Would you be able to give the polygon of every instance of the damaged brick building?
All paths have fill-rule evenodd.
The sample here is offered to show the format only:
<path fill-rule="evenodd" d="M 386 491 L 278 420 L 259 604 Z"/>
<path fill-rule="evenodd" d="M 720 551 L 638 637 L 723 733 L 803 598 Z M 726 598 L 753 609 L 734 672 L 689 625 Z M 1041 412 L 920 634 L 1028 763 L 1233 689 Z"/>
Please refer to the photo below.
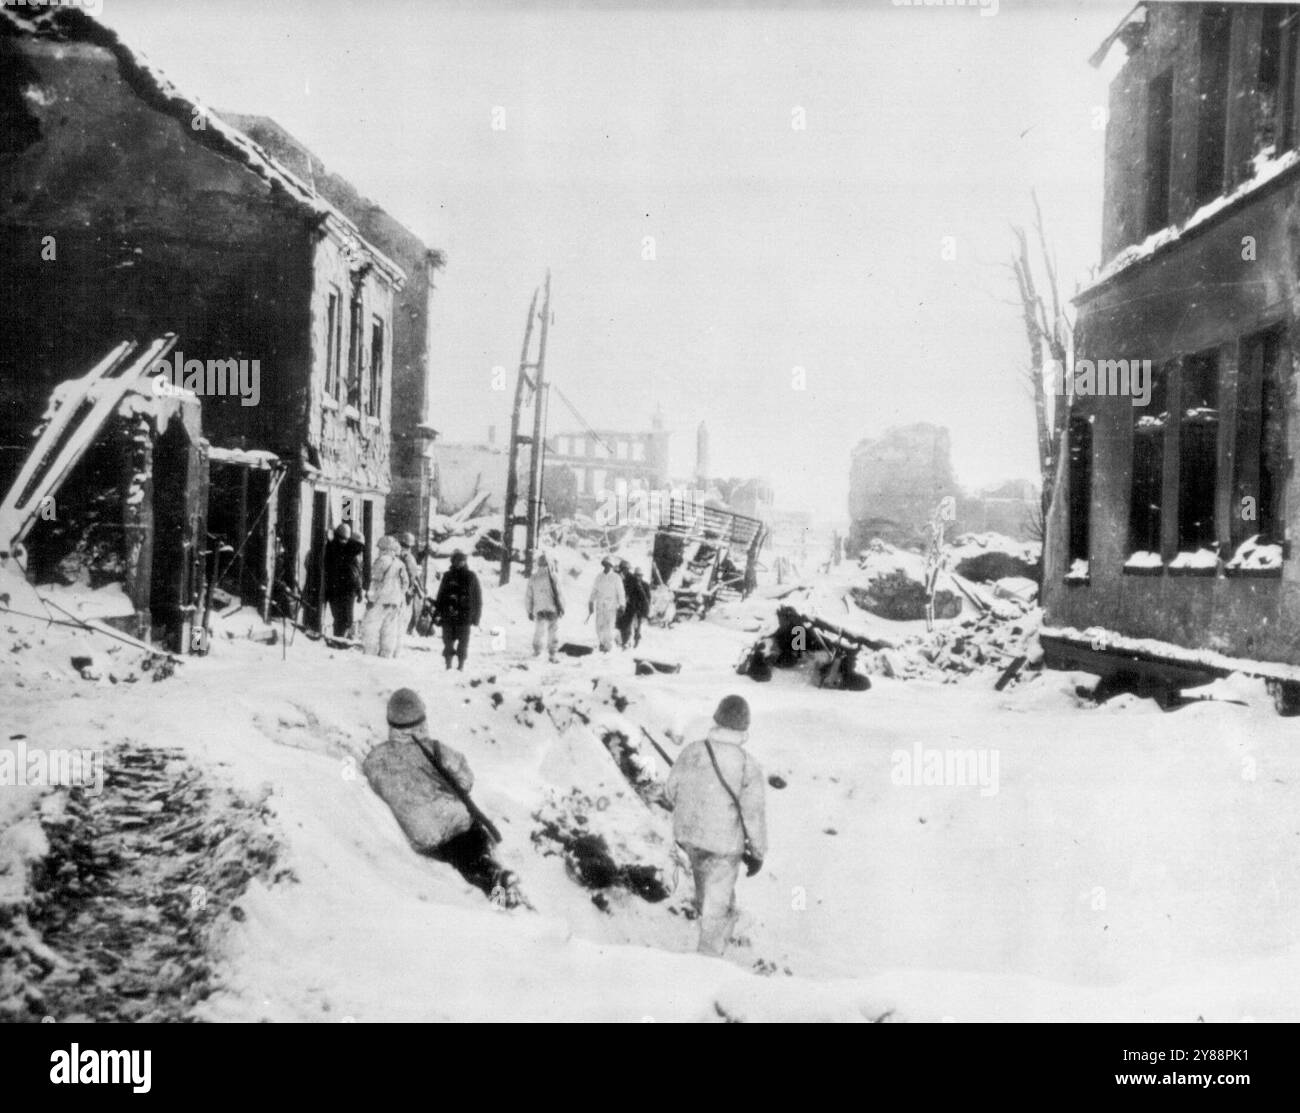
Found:
<path fill-rule="evenodd" d="M 1150 396 L 1144 405 L 1126 392 L 1075 394 L 1069 406 L 1066 447 L 1049 514 L 1043 594 L 1046 611 L 1045 647 L 1063 663 L 1082 661 L 1090 649 L 1166 667 L 1211 662 L 1224 672 L 1239 657 L 1249 672 L 1294 681 L 1300 661 L 1300 570 L 1290 540 L 1300 497 L 1293 464 L 1298 440 L 1294 376 L 1300 249 L 1300 5 L 1149 2 L 1137 5 L 1092 59 L 1099 66 L 1121 42 L 1128 55 L 1111 83 L 1107 132 L 1101 271 L 1076 298 L 1075 376 L 1084 359 L 1096 365 L 1100 392 L 1102 361 L 1150 361 Z"/>
<path fill-rule="evenodd" d="M 431 449 L 438 433 L 432 426 L 429 365 L 430 328 L 435 275 L 445 264 L 443 253 L 428 246 L 377 203 L 361 195 L 349 181 L 326 169 L 319 158 L 274 120 L 263 116 L 222 113 L 221 117 L 253 139 L 281 165 L 286 167 L 355 223 L 362 236 L 400 266 L 407 280 L 396 294 L 392 324 L 392 397 L 399 402 L 390 411 L 391 487 L 386 503 L 385 525 L 388 533 L 409 531 L 422 538 L 426 535 L 431 514 L 436 512 Z"/>
<path fill-rule="evenodd" d="M 0 281 L 8 308 L 0 321 L 0 444 L 0 487 L 12 477 L 54 385 L 79 375 L 119 341 L 174 333 L 184 361 L 243 361 L 257 370 L 257 396 L 199 389 L 205 474 L 211 475 L 210 495 L 184 486 L 181 497 L 205 499 L 209 539 L 189 538 L 188 546 L 226 547 L 230 571 L 223 585 L 264 611 L 279 593 L 287 604 L 301 592 L 311 622 L 319 582 L 321 545 L 334 524 L 348 518 L 366 535 L 368 551 L 384 530 L 393 484 L 391 414 L 401 411 L 405 428 L 424 420 L 426 363 L 405 329 L 399 385 L 419 398 L 394 400 L 395 306 L 408 276 L 344 212 L 237 129 L 185 96 L 103 27 L 77 10 L 8 9 L 0 11 Z M 428 257 L 421 244 L 420 299 L 429 297 Z M 155 475 L 153 485 L 178 491 L 171 478 Z"/>

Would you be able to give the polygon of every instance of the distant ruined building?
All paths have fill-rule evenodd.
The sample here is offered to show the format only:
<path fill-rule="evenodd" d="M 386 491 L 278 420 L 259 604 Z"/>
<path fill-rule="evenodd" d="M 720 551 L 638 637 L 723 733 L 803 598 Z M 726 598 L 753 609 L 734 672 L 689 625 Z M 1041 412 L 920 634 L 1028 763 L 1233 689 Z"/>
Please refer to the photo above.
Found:
<path fill-rule="evenodd" d="M 955 517 L 948 530 L 950 537 L 965 532 L 997 532 L 1019 540 L 1032 539 L 1037 492 L 1030 481 L 1014 481 L 975 495 L 961 491 L 952 467 L 950 433 L 945 427 L 925 423 L 888 429 L 881 437 L 861 441 L 852 454 L 849 495 L 850 552 L 859 552 L 875 537 L 900 547 L 923 548 L 928 536 L 927 525 L 934 510 L 946 496 L 955 499 Z"/>

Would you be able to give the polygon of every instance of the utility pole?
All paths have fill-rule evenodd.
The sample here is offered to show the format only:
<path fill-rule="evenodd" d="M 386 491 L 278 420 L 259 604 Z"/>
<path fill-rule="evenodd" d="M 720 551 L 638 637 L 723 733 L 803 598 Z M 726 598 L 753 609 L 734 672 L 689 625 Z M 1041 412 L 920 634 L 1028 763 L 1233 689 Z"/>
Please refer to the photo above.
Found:
<path fill-rule="evenodd" d="M 550 316 L 550 276 L 548 270 L 542 309 L 538 357 L 535 364 L 528 361 L 533 328 L 537 313 L 538 290 L 534 290 L 527 317 L 512 415 L 502 543 L 503 549 L 499 583 L 504 586 L 510 580 L 515 526 L 526 525 L 525 564 L 527 574 L 531 574 L 540 516 L 541 490 L 541 463 L 544 452 L 545 420 L 544 366 L 545 348 Z M 526 517 L 516 517 L 515 509 L 519 494 L 518 475 L 519 446 L 532 445 Z M 534 409 L 532 435 L 520 432 L 525 388 L 530 390 Z M 529 371 L 536 371 L 536 380 L 529 376 Z"/>
<path fill-rule="evenodd" d="M 534 396 L 534 415 L 526 537 L 525 573 L 531 575 L 539 536 L 542 502 L 542 488 L 548 390 L 545 380 L 545 356 L 550 316 L 550 273 L 548 269 L 545 282 Z"/>

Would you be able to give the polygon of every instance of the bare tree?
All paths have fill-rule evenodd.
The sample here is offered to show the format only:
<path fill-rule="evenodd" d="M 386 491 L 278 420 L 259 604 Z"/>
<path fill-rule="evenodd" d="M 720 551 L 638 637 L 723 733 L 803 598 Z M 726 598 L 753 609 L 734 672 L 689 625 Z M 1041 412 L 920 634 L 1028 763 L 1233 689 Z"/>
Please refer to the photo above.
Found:
<path fill-rule="evenodd" d="M 1035 231 L 1047 288 L 1047 299 L 1040 293 L 1031 261 L 1029 237 L 1023 226 L 1012 226 L 1016 247 L 1012 255 L 1011 267 L 1017 283 L 1030 353 L 1030 365 L 1026 373 L 1034 401 L 1041 482 L 1040 506 L 1043 520 L 1047 517 L 1068 414 L 1065 395 L 1057 395 L 1057 403 L 1049 409 L 1044 371 L 1045 356 L 1063 374 L 1066 368 L 1073 326 L 1060 299 L 1058 278 L 1052 254 L 1048 248 L 1041 208 L 1034 192 Z"/>

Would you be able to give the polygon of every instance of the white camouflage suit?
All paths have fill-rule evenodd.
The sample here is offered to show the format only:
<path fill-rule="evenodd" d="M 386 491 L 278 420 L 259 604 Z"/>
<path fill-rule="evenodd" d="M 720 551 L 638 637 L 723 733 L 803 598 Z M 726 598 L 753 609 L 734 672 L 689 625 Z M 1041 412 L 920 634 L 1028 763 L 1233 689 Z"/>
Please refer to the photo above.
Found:
<path fill-rule="evenodd" d="M 723 954 L 736 918 L 734 892 L 744 851 L 744 835 L 736 805 L 719 777 L 703 740 L 690 743 L 680 754 L 666 782 L 664 796 L 674 814 L 674 837 L 690 858 L 695 884 L 695 905 L 700 927 L 698 952 L 715 956 Z M 754 854 L 761 860 L 767 852 L 763 771 L 758 762 L 743 749 L 748 733 L 713 725 L 707 735 L 723 777 L 739 801 Z"/>
<path fill-rule="evenodd" d="M 589 606 L 594 614 L 599 647 L 602 652 L 609 652 L 613 647 L 615 636 L 615 625 L 620 612 L 627 603 L 622 578 L 610 568 L 606 568 L 596 579 L 591 593 Z"/>

